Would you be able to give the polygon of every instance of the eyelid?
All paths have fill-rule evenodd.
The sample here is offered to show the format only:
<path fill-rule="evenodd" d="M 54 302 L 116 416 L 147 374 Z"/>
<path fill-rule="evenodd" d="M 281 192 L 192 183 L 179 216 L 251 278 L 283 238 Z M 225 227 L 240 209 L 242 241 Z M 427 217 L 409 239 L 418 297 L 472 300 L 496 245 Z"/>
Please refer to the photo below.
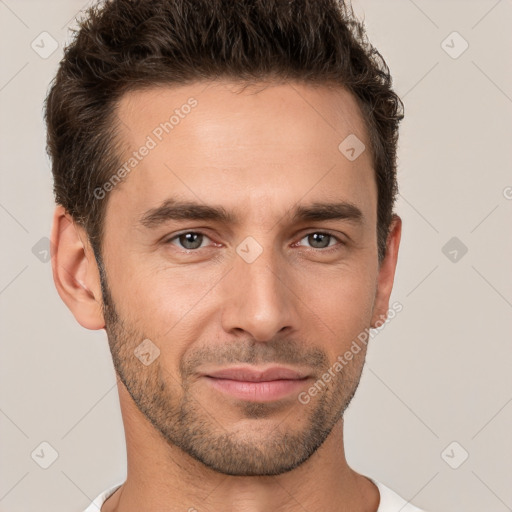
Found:
<path fill-rule="evenodd" d="M 310 250 L 326 252 L 332 249 L 336 249 L 340 246 L 344 246 L 347 242 L 338 236 L 332 233 L 328 230 L 317 229 L 315 230 L 311 230 L 305 233 L 300 237 L 299 242 L 310 235 L 315 234 L 322 234 L 327 235 L 336 240 L 337 244 L 326 246 L 328 247 L 323 248 L 305 247 Z"/>
<path fill-rule="evenodd" d="M 180 237 L 186 234 L 192 233 L 201 235 L 209 240 L 213 243 L 205 247 L 200 247 L 202 249 L 213 246 L 217 246 L 222 245 L 218 243 L 213 241 L 212 237 L 205 232 L 201 230 L 187 229 L 189 230 L 184 230 L 180 232 L 176 233 L 169 237 L 164 237 L 163 242 L 165 244 L 170 244 L 175 245 L 172 243 Z M 176 245 L 176 247 L 181 250 L 187 252 L 196 252 L 200 249 L 187 249 Z"/>

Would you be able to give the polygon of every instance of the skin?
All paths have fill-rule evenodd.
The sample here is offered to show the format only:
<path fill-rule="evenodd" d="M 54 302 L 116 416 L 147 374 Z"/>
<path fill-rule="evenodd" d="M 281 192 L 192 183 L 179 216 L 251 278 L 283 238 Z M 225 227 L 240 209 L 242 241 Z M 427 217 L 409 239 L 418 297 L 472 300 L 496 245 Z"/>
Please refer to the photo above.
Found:
<path fill-rule="evenodd" d="M 374 484 L 348 466 L 343 447 L 343 413 L 356 390 L 364 363 L 366 346 L 305 405 L 297 401 L 297 393 L 269 403 L 241 400 L 214 389 L 200 373 L 243 363 L 268 366 L 274 363 L 302 370 L 309 376 L 301 390 L 308 390 L 364 330 L 387 317 L 401 234 L 401 218 L 394 216 L 383 262 L 377 259 L 377 190 L 366 128 L 354 97 L 344 89 L 300 84 L 266 84 L 241 90 L 236 84 L 221 81 L 174 87 L 161 87 L 126 93 L 117 107 L 124 162 L 170 114 L 194 96 L 198 104 L 108 195 L 102 251 L 105 273 L 102 287 L 99 269 L 84 230 L 58 205 L 55 211 L 52 239 L 55 249 L 52 260 L 56 289 L 79 323 L 87 329 L 106 329 L 116 371 L 127 446 L 128 480 L 102 507 L 102 512 L 193 510 L 254 512 L 329 511 L 377 511 L 380 496 Z M 143 214 L 170 197 L 223 207 L 235 216 L 236 223 L 204 219 L 170 220 L 149 230 L 139 222 Z M 294 221 L 290 213 L 296 205 L 341 201 L 353 203 L 362 213 L 361 223 L 346 219 Z M 337 147 L 350 134 L 355 134 L 368 148 L 355 161 L 349 161 Z M 143 365 L 133 352 L 145 338 L 161 351 L 151 364 Z M 250 264 L 235 250 L 250 235 L 263 252 Z M 187 250 L 176 234 L 204 233 L 200 248 Z M 321 245 L 308 234 L 330 233 Z"/>

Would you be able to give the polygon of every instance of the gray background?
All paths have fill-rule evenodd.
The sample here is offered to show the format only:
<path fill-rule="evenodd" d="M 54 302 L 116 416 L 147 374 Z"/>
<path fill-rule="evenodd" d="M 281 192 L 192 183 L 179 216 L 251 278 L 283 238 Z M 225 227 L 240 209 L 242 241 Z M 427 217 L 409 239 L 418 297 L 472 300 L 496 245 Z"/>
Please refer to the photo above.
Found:
<path fill-rule="evenodd" d="M 360 18 L 364 16 L 370 39 L 384 55 L 406 108 L 399 150 L 400 195 L 397 210 L 405 221 L 393 299 L 403 303 L 403 310 L 372 341 L 360 388 L 346 415 L 346 450 L 349 463 L 357 470 L 381 481 L 415 504 L 430 511 L 501 512 L 512 510 L 512 392 L 511 364 L 512 284 L 511 275 L 512 163 L 512 95 L 511 46 L 512 0 L 446 1 L 408 0 L 359 0 L 353 4 Z M 68 28 L 78 10 L 88 5 L 76 0 L 29 1 L 0 0 L 0 31 L 2 59 L 0 70 L 0 158 L 1 174 L 0 219 L 3 249 L 0 253 L 0 310 L 2 330 L 0 369 L 0 511 L 82 511 L 98 493 L 125 477 L 125 446 L 115 376 L 104 331 L 87 331 L 79 326 L 56 293 L 46 252 L 53 208 L 49 163 L 44 151 L 43 100 L 69 34 Z M 41 451 L 40 443 L 48 442 L 59 456 L 47 470 L 40 467 L 51 451 L 43 446 L 44 457 L 30 456 Z M 47 57 L 53 38 L 59 47 Z"/>

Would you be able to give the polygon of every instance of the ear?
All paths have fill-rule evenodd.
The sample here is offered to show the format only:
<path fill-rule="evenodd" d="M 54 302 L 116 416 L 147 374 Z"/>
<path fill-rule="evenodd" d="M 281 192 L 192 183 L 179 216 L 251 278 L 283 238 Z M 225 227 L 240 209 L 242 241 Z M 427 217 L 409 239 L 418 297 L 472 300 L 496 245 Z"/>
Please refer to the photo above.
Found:
<path fill-rule="evenodd" d="M 53 252 L 51 259 L 53 276 L 56 288 L 61 298 L 70 310 L 79 324 L 88 329 L 95 330 L 104 328 L 105 324 L 102 311 L 102 299 L 100 277 L 93 251 L 91 247 L 85 230 L 75 222 L 62 206 L 58 205 L 54 212 L 50 246 Z"/>
<path fill-rule="evenodd" d="M 372 328 L 378 327 L 383 324 L 387 317 L 389 306 L 389 300 L 393 285 L 401 234 L 402 223 L 401 219 L 398 215 L 394 214 L 392 220 L 388 237 L 386 254 L 381 263 L 379 268 L 377 288 L 371 324 Z"/>

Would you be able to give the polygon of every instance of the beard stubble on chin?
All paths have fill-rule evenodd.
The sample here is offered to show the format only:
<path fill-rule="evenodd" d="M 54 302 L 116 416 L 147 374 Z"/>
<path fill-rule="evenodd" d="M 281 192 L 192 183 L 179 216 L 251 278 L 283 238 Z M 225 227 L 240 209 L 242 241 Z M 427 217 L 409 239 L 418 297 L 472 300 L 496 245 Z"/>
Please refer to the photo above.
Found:
<path fill-rule="evenodd" d="M 302 421 L 286 421 L 297 416 L 290 410 L 282 420 L 268 429 L 258 428 L 258 421 L 271 420 L 272 416 L 283 409 L 283 403 L 277 402 L 268 403 L 239 401 L 235 406 L 245 420 L 255 420 L 254 428 L 241 427 L 221 425 L 201 403 L 201 397 L 195 396 L 192 384 L 196 367 L 209 362 L 217 364 L 236 363 L 258 364 L 267 363 L 295 364 L 309 368 L 315 373 L 315 383 L 331 365 L 325 352 L 317 348 L 305 347 L 288 338 L 261 343 L 250 340 L 238 341 L 224 346 L 204 346 L 188 352 L 180 362 L 180 376 L 174 377 L 161 363 L 161 356 L 146 367 L 135 355 L 134 350 L 147 336 L 120 316 L 114 304 L 102 261 L 97 258 L 102 290 L 105 325 L 115 370 L 137 407 L 167 443 L 175 446 L 209 468 L 222 474 L 238 476 L 274 476 L 293 470 L 305 462 L 318 450 L 342 416 L 352 399 L 358 386 L 364 360 L 364 350 L 354 356 L 352 362 L 340 372 L 306 405 L 297 401 L 285 407 L 298 409 Z M 298 424 L 302 427 L 293 429 Z"/>

